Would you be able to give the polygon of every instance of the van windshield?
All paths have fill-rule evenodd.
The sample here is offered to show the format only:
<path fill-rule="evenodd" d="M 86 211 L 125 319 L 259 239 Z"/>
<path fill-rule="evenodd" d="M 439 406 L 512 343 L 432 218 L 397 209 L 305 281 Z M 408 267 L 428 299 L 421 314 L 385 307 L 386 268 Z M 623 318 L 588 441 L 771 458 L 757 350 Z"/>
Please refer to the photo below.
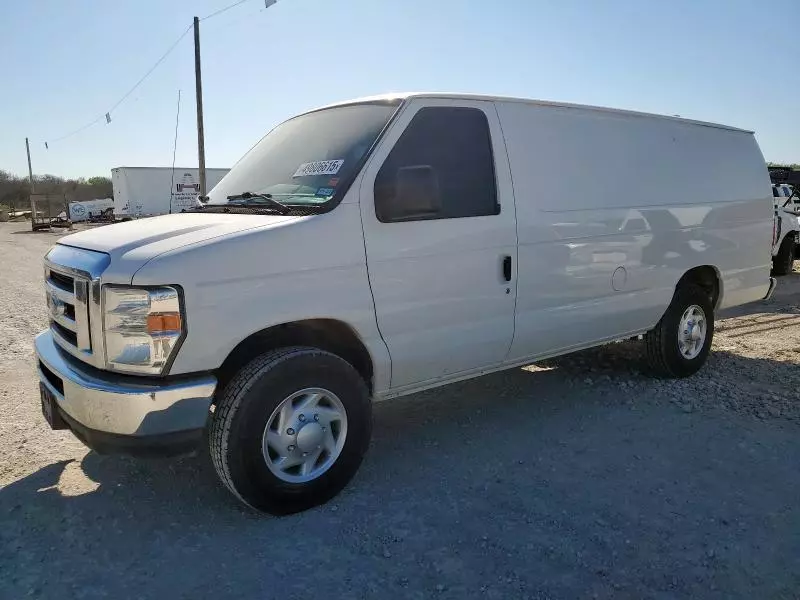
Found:
<path fill-rule="evenodd" d="M 284 204 L 321 204 L 330 200 L 338 189 L 342 189 L 355 174 L 366 154 L 398 106 L 399 102 L 376 102 L 341 106 L 300 115 L 277 126 L 256 144 L 209 193 L 208 205 L 218 205 L 238 201 L 227 197 L 246 193 L 267 195 Z"/>

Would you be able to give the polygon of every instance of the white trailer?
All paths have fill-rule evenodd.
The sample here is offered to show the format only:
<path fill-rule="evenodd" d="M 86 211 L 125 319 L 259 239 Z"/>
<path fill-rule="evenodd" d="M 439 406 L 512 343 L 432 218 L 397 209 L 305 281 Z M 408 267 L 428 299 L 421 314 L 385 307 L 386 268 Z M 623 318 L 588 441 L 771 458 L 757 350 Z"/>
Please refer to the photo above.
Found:
<path fill-rule="evenodd" d="M 112 178 L 114 201 L 114 213 L 116 217 L 141 217 L 175 213 L 179 213 L 184 209 L 194 206 L 196 196 L 200 193 L 199 172 L 198 168 L 144 167 L 119 167 L 112 169 Z M 229 169 L 206 169 L 207 190 L 210 190 L 228 173 Z"/>

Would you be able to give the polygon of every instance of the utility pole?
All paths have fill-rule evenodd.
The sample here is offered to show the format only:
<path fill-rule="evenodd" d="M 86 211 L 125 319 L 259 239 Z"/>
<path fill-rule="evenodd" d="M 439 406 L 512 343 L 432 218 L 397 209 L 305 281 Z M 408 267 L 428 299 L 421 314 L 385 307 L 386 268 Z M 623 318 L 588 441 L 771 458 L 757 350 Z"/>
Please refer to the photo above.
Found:
<path fill-rule="evenodd" d="M 34 179 L 32 171 L 30 151 L 29 144 L 29 140 L 26 136 L 25 142 L 26 144 L 26 148 L 28 167 L 29 171 L 30 183 L 30 191 L 32 195 L 35 191 L 34 184 Z"/>
<path fill-rule="evenodd" d="M 206 183 L 205 153 L 204 146 L 204 131 L 203 118 L 202 95 L 200 49 L 199 24 L 199 18 L 194 16 L 194 39 L 195 61 L 196 91 L 197 127 L 198 147 L 199 171 L 200 195 L 205 196 L 207 192 Z"/>

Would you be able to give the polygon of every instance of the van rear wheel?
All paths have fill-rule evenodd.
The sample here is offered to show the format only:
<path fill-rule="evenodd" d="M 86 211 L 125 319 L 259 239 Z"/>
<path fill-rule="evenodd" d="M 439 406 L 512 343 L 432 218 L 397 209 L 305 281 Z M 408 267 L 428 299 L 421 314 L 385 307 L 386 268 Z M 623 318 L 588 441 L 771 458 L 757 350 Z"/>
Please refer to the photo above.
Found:
<path fill-rule="evenodd" d="M 336 355 L 311 347 L 293 347 L 275 350 L 258 357 L 241 369 L 225 387 L 216 405 L 209 430 L 209 445 L 215 470 L 226 487 L 245 504 L 257 510 L 277 515 L 298 512 L 326 502 L 344 488 L 358 470 L 369 443 L 371 432 L 371 401 L 364 381 L 351 365 Z"/>
<path fill-rule="evenodd" d="M 686 377 L 698 371 L 706 361 L 713 340 L 714 318 L 712 302 L 706 290 L 694 284 L 683 284 L 676 291 L 669 307 L 653 330 L 646 334 L 645 339 L 647 359 L 652 369 L 659 375 L 667 377 Z"/>

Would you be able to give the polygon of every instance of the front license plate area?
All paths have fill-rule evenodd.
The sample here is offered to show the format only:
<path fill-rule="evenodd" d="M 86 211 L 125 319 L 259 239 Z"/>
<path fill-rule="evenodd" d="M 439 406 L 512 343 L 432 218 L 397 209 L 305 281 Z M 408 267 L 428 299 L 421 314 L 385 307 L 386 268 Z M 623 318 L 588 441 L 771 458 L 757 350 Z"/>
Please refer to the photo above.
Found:
<path fill-rule="evenodd" d="M 58 411 L 55 397 L 49 389 L 42 383 L 40 383 L 40 394 L 42 414 L 51 429 L 56 430 L 67 429 L 67 426 Z"/>

